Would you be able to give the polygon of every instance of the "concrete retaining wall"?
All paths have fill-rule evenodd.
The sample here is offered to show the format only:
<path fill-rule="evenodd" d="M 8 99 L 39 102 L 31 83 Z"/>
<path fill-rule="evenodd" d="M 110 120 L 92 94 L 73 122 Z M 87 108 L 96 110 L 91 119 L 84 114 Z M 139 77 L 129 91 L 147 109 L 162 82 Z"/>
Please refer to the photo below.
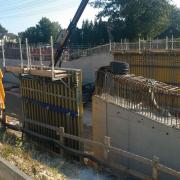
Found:
<path fill-rule="evenodd" d="M 5 180 L 31 180 L 31 178 L 24 173 L 22 172 L 14 166 L 12 165 L 8 162 L 0 157 L 0 179 Z"/>
<path fill-rule="evenodd" d="M 176 129 L 154 121 L 134 112 L 113 104 L 104 101 L 98 97 L 94 96 L 93 99 L 93 139 L 99 141 L 103 142 L 105 136 L 109 136 L 111 139 L 111 145 L 150 159 L 151 159 L 155 156 L 159 157 L 160 163 L 165 165 L 176 170 L 180 171 L 180 160 L 178 156 L 180 149 L 180 129 Z M 110 153 L 109 161 L 111 161 L 115 164 L 121 163 L 139 171 L 142 171 L 147 174 L 151 174 L 151 168 L 145 167 L 138 163 L 130 161 L 121 157 L 116 154 Z M 172 179 L 172 177 L 162 176 L 166 179 Z M 97 151 L 97 156 L 101 152 Z M 101 153 L 103 154 L 103 150 Z"/>

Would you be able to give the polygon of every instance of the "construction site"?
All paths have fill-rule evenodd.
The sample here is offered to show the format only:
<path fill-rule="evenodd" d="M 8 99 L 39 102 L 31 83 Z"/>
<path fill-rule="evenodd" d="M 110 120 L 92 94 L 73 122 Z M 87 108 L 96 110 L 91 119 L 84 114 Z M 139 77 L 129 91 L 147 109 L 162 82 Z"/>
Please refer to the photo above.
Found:
<path fill-rule="evenodd" d="M 18 44 L 9 45 L 1 39 L 0 52 L 1 67 L 0 80 L 1 130 L 0 135 L 0 179 L 43 179 L 116 179 L 173 180 L 180 179 L 180 161 L 178 157 L 180 150 L 180 40 L 172 36 L 159 39 L 142 40 L 140 37 L 138 41 L 130 42 L 123 40 L 119 42 L 110 41 L 109 43 L 90 48 L 79 49 L 69 53 L 64 50 L 71 34 L 89 1 L 85 0 L 80 5 L 61 41 L 62 31 L 58 36 L 56 43 L 51 36 L 49 45 L 35 45 L 30 43 L 27 38 L 24 44 L 19 37 Z"/>

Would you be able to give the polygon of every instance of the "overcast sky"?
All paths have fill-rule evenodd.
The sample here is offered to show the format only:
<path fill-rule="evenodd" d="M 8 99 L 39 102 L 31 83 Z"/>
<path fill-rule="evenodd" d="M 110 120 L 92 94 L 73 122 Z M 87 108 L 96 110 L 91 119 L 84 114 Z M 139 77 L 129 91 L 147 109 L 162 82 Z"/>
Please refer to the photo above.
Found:
<path fill-rule="evenodd" d="M 34 26 L 43 16 L 48 18 L 53 21 L 58 21 L 64 29 L 65 28 L 66 28 L 73 17 L 81 1 L 82 0 L 0 0 L 0 24 L 1 24 L 10 32 L 17 33 L 25 30 L 27 27 Z M 98 13 L 97 9 L 94 9 L 88 5 L 81 18 L 78 25 L 79 27 L 82 23 L 82 20 L 85 19 L 94 20 L 95 16 Z M 179 6 L 180 8 L 180 0 L 173 0 L 175 4 Z"/>

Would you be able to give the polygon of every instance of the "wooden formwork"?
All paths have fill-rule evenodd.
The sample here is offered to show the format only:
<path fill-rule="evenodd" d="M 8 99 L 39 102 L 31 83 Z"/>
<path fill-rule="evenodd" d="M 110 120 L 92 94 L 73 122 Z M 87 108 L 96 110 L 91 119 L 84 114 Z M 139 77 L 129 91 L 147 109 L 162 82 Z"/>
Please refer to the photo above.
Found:
<path fill-rule="evenodd" d="M 113 52 L 115 60 L 129 63 L 130 67 L 130 74 L 134 74 L 137 76 L 142 76 L 144 77 L 153 79 L 170 84 L 177 86 L 180 86 L 180 69 L 179 71 L 180 65 L 180 51 L 145 51 L 141 52 Z"/>
<path fill-rule="evenodd" d="M 82 135 L 83 128 L 82 117 L 83 110 L 82 99 L 82 75 L 81 71 L 77 70 L 71 70 L 63 69 L 60 71 L 66 71 L 67 76 L 65 76 L 58 80 L 54 81 L 49 77 L 47 77 L 29 74 L 21 74 L 21 84 L 22 106 L 24 118 L 23 127 L 23 132 L 25 132 L 26 137 L 30 137 L 39 142 L 41 142 L 41 135 L 60 141 L 60 134 L 57 133 L 57 129 L 60 127 L 64 127 L 65 132 L 73 135 L 80 136 Z M 78 142 L 73 140 L 65 139 L 65 145 L 74 149 L 81 149 L 82 147 Z M 61 152 L 54 143 L 50 144 L 46 144 L 44 141 L 44 145 L 48 147 L 57 152 Z M 34 132 L 39 135 L 39 138 L 32 137 Z"/>

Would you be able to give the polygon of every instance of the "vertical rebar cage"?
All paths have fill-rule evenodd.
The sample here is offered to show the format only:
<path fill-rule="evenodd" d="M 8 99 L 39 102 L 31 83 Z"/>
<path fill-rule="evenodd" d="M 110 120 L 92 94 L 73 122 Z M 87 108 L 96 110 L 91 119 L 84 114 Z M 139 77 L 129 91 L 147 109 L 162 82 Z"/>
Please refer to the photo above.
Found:
<path fill-rule="evenodd" d="M 46 143 L 46 141 L 40 141 L 45 137 L 50 138 L 56 141 L 60 140 L 59 128 L 63 126 L 66 133 L 78 136 L 82 135 L 83 128 L 82 115 L 83 111 L 82 96 L 82 72 L 79 70 L 62 69 L 66 71 L 67 77 L 54 81 L 50 78 L 46 77 L 36 76 L 28 74 L 21 74 L 21 84 L 22 106 L 24 118 L 23 125 L 23 131 L 28 138 L 41 142 L 45 143 L 44 145 L 60 153 L 60 150 L 52 140 L 52 144 Z M 74 149 L 79 149 L 83 147 L 76 141 L 68 139 L 64 139 L 64 145 Z"/>

